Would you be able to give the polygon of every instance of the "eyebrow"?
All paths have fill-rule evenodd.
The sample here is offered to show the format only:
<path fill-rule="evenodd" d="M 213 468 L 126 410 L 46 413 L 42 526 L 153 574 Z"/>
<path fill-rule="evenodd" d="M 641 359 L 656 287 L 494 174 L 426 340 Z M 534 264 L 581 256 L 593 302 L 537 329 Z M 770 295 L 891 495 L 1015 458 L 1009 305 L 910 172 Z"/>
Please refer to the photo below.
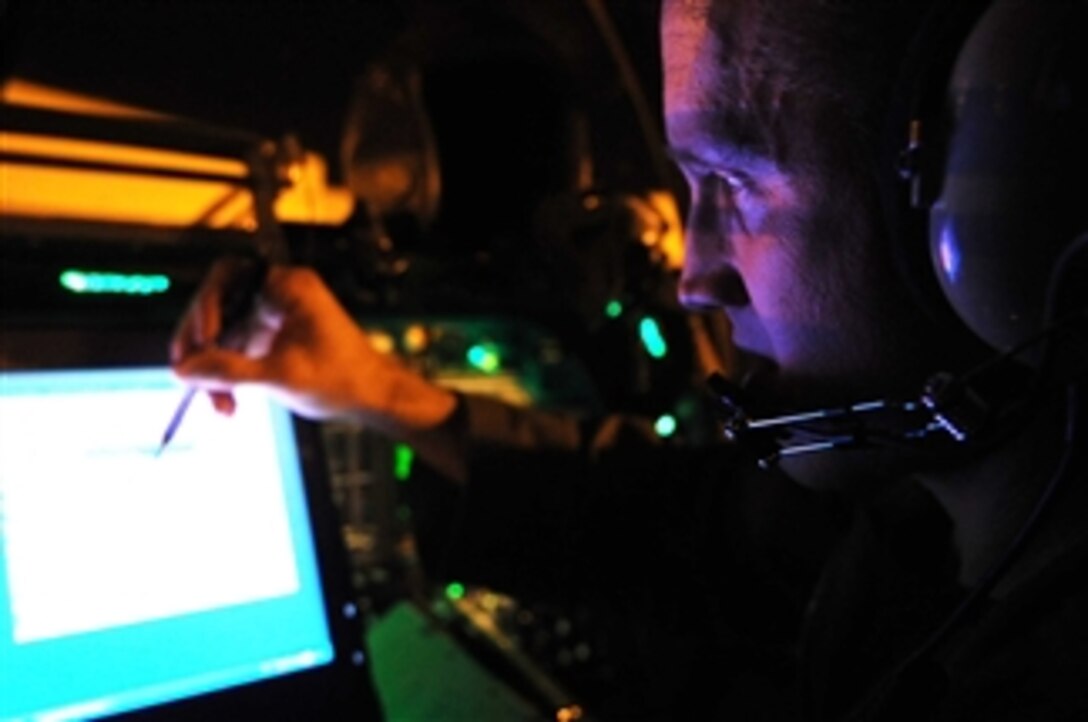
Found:
<path fill-rule="evenodd" d="M 672 161 L 682 167 L 691 168 L 706 168 L 735 169 L 745 171 L 765 171 L 777 169 L 777 163 L 760 151 L 730 143 L 716 143 L 711 153 L 697 151 L 688 147 L 665 146 L 664 153 Z"/>

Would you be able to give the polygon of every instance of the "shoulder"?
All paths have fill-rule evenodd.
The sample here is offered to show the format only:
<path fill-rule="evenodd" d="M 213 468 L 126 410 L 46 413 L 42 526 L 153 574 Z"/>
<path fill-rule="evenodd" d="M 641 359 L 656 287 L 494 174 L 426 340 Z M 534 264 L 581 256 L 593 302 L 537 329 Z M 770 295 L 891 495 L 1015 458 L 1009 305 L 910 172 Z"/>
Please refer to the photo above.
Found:
<path fill-rule="evenodd" d="M 945 658 L 949 684 L 944 719 L 1044 719 L 1049 720 L 1088 719 L 1088 613 L 1088 545 L 1087 541 L 1072 549 L 1031 582 L 1005 599 L 990 605 L 976 622 L 963 630 Z"/>

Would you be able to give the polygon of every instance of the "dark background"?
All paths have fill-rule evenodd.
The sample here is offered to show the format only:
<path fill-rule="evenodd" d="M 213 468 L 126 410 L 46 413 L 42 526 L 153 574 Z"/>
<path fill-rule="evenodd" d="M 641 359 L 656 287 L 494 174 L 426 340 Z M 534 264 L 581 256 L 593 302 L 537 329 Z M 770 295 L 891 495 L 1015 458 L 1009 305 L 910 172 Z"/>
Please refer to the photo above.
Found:
<path fill-rule="evenodd" d="M 442 82 L 479 82 L 499 100 L 521 81 L 513 67 L 505 76 L 500 61 L 479 78 L 456 77 L 458 72 L 474 73 L 469 64 L 448 62 L 451 56 L 471 50 L 480 59 L 503 46 L 538 44 L 561 75 L 565 75 L 592 117 L 596 154 L 617 184 L 638 185 L 652 181 L 645 161 L 647 138 L 638 130 L 629 95 L 620 83 L 615 64 L 585 3 L 580 0 L 399 0 L 10 0 L 2 4 L 3 75 L 18 77 L 217 124 L 278 137 L 287 132 L 297 133 L 304 146 L 327 156 L 335 176 L 338 172 L 336 158 L 352 83 L 369 62 L 381 57 L 407 28 L 422 28 L 434 68 L 452 68 Z M 655 109 L 658 97 L 656 2 L 649 0 L 605 2 L 640 77 L 646 97 Z"/>

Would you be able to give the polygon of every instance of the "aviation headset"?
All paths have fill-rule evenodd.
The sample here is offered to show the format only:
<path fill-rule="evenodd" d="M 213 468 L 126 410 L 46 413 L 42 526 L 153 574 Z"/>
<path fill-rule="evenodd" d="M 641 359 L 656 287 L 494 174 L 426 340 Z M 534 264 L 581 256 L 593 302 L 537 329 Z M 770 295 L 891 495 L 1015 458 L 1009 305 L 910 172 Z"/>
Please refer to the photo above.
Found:
<path fill-rule="evenodd" d="M 871 401 L 765 419 L 748 418 L 743 391 L 720 377 L 711 379 L 727 438 L 744 442 L 765 465 L 784 456 L 883 443 L 900 444 L 950 437 L 955 443 L 993 440 L 1038 386 L 1082 380 L 1088 370 L 1088 174 L 1088 53 L 1080 42 L 1088 29 L 1088 0 L 959 0 L 936 3 L 909 45 L 889 106 L 880 159 L 879 187 L 897 269 L 919 305 L 937 322 L 959 334 L 971 332 L 994 351 L 985 362 L 965 373 L 937 372 L 916 399 Z"/>
<path fill-rule="evenodd" d="M 1082 41 L 1088 28 L 1088 3 L 1084 0 L 960 0 L 939 3 L 911 44 L 891 106 L 882 157 L 887 176 L 880 185 L 896 263 L 917 301 L 935 318 L 963 325 L 997 353 L 967 373 L 935 375 L 914 404 L 883 404 L 876 410 L 920 415 L 925 426 L 914 438 L 924 438 L 929 427 L 958 442 L 987 442 L 1002 433 L 991 409 L 1029 404 L 1033 389 L 1064 386 L 1066 402 L 1064 449 L 1049 480 L 1012 542 L 946 620 L 876 683 L 847 717 L 851 720 L 872 719 L 889 706 L 899 689 L 930 655 L 973 614 L 1030 539 L 1047 507 L 1072 470 L 1088 365 L 1088 137 L 1088 54 Z M 989 398 L 980 397 L 976 377 L 999 368 L 1033 375 L 1027 389 L 1004 390 Z M 828 448 L 850 444 L 873 433 L 862 428 L 843 442 L 822 442 Z M 837 417 L 852 422 L 869 407 L 860 404 Z M 744 418 L 734 431 L 753 425 Z"/>

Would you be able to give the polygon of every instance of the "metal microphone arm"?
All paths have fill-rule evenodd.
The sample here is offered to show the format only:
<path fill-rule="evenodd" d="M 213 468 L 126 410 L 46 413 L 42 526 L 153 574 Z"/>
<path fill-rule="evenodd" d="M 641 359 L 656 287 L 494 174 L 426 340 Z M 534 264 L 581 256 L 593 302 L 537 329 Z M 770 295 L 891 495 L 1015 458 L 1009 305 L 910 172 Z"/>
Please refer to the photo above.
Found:
<path fill-rule="evenodd" d="M 753 451 L 761 467 L 770 467 L 783 458 L 839 449 L 913 442 L 943 431 L 957 442 L 964 443 L 980 432 L 988 416 L 988 407 L 973 390 L 950 375 L 941 373 L 930 378 L 918 401 L 872 400 L 848 405 L 753 419 L 745 409 L 743 390 L 719 374 L 711 375 L 708 383 L 718 402 L 718 414 L 725 438 L 732 443 L 745 444 Z"/>

